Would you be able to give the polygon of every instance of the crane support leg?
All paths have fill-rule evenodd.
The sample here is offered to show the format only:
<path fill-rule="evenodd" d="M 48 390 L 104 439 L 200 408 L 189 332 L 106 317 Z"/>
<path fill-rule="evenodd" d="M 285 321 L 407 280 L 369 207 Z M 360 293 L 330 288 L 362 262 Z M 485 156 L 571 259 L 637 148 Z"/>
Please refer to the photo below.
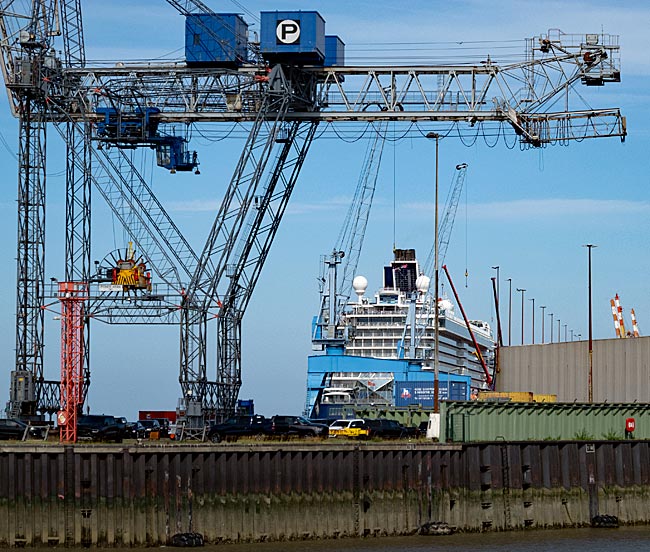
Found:
<path fill-rule="evenodd" d="M 91 197 L 90 177 L 91 171 L 90 126 L 67 123 L 66 128 L 67 159 L 66 172 L 66 200 L 65 281 L 87 283 L 91 276 Z M 90 383 L 90 325 L 87 320 L 82 326 L 84 335 L 80 337 L 84 343 L 82 361 L 83 384 L 81 391 L 81 406 L 84 402 Z M 85 316 L 86 303 L 80 303 L 81 315 Z M 48 410 L 54 413 L 53 406 L 48 405 Z"/>
<path fill-rule="evenodd" d="M 45 229 L 45 170 L 46 166 L 45 143 L 46 125 L 38 114 L 39 108 L 34 101 L 26 99 L 22 106 L 23 112 L 20 120 L 19 141 L 18 228 L 17 253 L 16 348 L 15 372 L 13 372 L 8 414 L 12 416 L 29 417 L 37 415 L 40 395 L 40 386 L 43 380 L 44 287 Z"/>

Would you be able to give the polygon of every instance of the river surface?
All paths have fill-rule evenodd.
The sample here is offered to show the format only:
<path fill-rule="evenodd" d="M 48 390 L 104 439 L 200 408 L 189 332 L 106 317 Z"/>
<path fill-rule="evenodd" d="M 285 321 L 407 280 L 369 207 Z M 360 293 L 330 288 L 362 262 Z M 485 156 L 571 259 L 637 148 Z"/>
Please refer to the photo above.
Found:
<path fill-rule="evenodd" d="M 639 552 L 650 551 L 650 527 L 646 526 L 612 529 L 590 529 L 538 530 L 474 534 L 458 534 L 446 536 L 421 536 L 331 540 L 233 545 L 208 546 L 202 549 L 206 552 L 377 552 L 455 552 L 463 551 L 480 552 L 496 551 L 501 552 Z"/>

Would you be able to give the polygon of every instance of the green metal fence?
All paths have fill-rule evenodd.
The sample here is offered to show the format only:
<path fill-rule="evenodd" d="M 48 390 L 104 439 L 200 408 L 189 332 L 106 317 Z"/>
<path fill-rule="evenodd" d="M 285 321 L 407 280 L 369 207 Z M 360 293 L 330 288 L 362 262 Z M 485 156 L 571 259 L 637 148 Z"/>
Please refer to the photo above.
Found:
<path fill-rule="evenodd" d="M 631 436 L 636 439 L 650 439 L 650 404 L 646 403 L 591 404 L 587 403 L 531 403 L 451 402 L 441 401 L 441 424 L 440 433 L 442 442 L 466 442 L 504 440 L 509 441 L 542 440 L 614 440 L 626 438 L 626 419 L 633 418 L 635 422 L 635 430 Z"/>

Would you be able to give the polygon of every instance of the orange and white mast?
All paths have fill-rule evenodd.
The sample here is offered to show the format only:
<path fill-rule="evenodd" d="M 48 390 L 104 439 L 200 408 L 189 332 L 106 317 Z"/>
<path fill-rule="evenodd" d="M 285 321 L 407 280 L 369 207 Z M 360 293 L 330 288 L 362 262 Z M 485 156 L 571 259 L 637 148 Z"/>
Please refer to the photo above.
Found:
<path fill-rule="evenodd" d="M 615 303 L 614 299 L 610 299 L 610 301 L 615 330 L 616 336 L 617 338 L 621 338 L 620 327 L 618 316 L 618 312 Z"/>
<path fill-rule="evenodd" d="M 623 338 L 627 337 L 622 312 L 622 307 L 620 306 L 619 297 L 617 293 L 615 296 L 615 305 L 616 305 L 619 324 L 620 337 Z"/>
<path fill-rule="evenodd" d="M 630 313 L 632 322 L 633 333 L 634 337 L 639 337 L 639 332 L 634 309 L 631 309 Z"/>

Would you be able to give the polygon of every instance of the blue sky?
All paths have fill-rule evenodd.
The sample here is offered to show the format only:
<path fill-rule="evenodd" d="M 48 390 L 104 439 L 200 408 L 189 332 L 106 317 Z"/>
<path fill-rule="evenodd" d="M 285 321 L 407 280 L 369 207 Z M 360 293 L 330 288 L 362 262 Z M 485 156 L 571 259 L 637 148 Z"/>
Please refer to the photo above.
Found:
<path fill-rule="evenodd" d="M 485 50 L 498 62 L 499 41 L 522 41 L 556 27 L 567 33 L 608 33 L 621 35 L 622 83 L 578 91 L 595 107 L 619 107 L 627 118 L 628 140 L 598 139 L 535 150 L 508 149 L 502 142 L 493 147 L 481 140 L 468 148 L 452 137 L 440 142 L 440 179 L 443 199 L 457 163 L 468 162 L 466 193 L 461 200 L 446 260 L 470 318 L 492 320 L 491 266 L 500 266 L 502 301 L 507 309 L 509 277 L 513 282 L 513 344 L 520 343 L 520 295 L 514 289 L 525 288 L 525 340 L 530 343 L 531 298 L 535 298 L 538 342 L 543 304 L 561 326 L 587 336 L 587 252 L 581 245 L 594 242 L 593 261 L 594 338 L 614 338 L 609 300 L 618 292 L 629 324 L 629 309 L 634 307 L 642 335 L 650 333 L 649 237 L 650 233 L 650 69 L 647 2 L 563 2 L 493 1 L 487 10 L 485 1 L 427 2 L 356 1 L 268 2 L 239 0 L 251 12 L 274 9 L 317 9 L 327 21 L 327 32 L 340 35 L 346 44 L 348 60 L 396 56 L 396 43 L 426 42 L 413 55 L 428 55 L 437 43 L 485 41 Z M 330 131 L 314 143 L 244 320 L 242 398 L 253 398 L 261 414 L 301 413 L 305 398 L 306 356 L 311 353 L 310 322 L 319 304 L 317 281 L 320 256 L 333 247 L 355 187 L 367 141 L 363 139 L 350 143 L 334 138 Z M 91 410 L 135 417 L 139 409 L 174 409 L 178 394 L 178 328 L 116 327 L 93 325 Z M 387 145 L 358 272 L 369 279 L 369 292 L 381 285 L 381 266 L 390 260 L 393 240 L 399 248 L 415 247 L 423 259 L 431 247 L 433 232 L 433 144 L 415 134 Z M 84 4 L 86 50 L 89 60 L 124 60 L 183 56 L 183 19 L 165 1 L 90 1 Z M 200 250 L 244 143 L 240 137 L 213 143 L 199 138 L 191 143 L 200 155 L 202 175 L 169 175 L 162 169 L 150 169 L 150 159 L 142 163 L 155 191 L 194 247 Z M 0 130 L 9 147 L 0 149 L 4 178 L 0 201 L 3 260 L 6 268 L 5 286 L 0 291 L 0 360 L 7 369 L 0 397 L 6 398 L 14 351 L 17 122 L 9 114 L 6 95 L 0 95 Z M 60 139 L 52 130 L 49 145 L 46 276 L 63 276 L 64 198 Z M 121 232 L 97 194 L 93 214 L 93 258 L 101 260 L 110 250 L 124 246 Z M 45 376 L 56 378 L 59 370 L 59 330 L 52 311 L 47 317 Z M 216 12 L 241 11 L 230 0 L 205 2 Z M 393 219 L 393 187 L 398 197 Z"/>

